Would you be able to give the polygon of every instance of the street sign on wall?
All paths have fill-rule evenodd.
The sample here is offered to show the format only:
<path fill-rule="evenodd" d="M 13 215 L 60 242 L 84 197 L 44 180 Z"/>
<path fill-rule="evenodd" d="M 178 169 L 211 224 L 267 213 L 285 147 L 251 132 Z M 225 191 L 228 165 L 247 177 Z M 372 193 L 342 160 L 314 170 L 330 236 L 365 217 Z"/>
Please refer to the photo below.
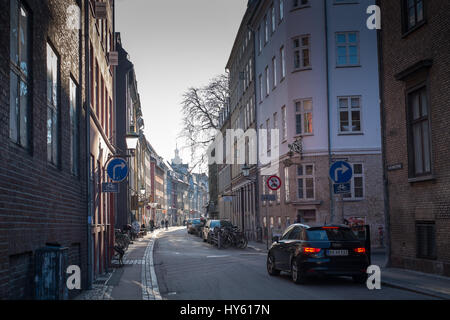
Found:
<path fill-rule="evenodd" d="M 274 194 L 264 194 L 266 195 L 261 195 L 261 200 L 264 201 L 276 201 L 276 195 Z"/>
<path fill-rule="evenodd" d="M 114 182 L 120 182 L 124 180 L 125 180 L 128 175 L 128 166 L 127 162 L 123 159 L 121 158 L 115 158 L 108 163 L 107 169 L 107 173 L 110 179 Z"/>
<path fill-rule="evenodd" d="M 334 190 L 334 194 L 347 194 L 351 193 L 351 184 L 349 181 L 348 183 L 334 184 L 333 185 Z"/>

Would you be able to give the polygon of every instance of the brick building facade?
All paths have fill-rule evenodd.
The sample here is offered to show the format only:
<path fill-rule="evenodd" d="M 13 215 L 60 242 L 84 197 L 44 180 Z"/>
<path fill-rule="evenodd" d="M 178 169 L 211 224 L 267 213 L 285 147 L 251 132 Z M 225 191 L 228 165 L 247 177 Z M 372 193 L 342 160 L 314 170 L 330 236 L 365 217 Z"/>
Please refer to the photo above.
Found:
<path fill-rule="evenodd" d="M 446 0 L 386 1 L 378 1 L 382 11 L 382 29 L 380 33 L 381 85 L 384 123 L 383 131 L 385 150 L 385 170 L 389 203 L 391 250 L 391 262 L 393 266 L 450 276 L 450 205 L 450 167 L 448 163 L 450 156 L 450 131 L 447 124 L 450 119 L 450 42 L 448 36 L 450 32 L 450 2 Z"/>
<path fill-rule="evenodd" d="M 44 1 L 0 0 L 0 25 L 0 142 L 0 299 L 28 299 L 34 297 L 34 261 L 36 250 L 49 243 L 68 248 L 68 264 L 81 266 L 83 287 L 87 283 L 87 239 L 86 162 L 86 148 L 83 83 L 84 79 L 82 34 L 78 28 L 73 28 L 67 23 L 70 12 L 77 11 L 79 1 L 72 0 L 66 1 L 48 0 Z"/>

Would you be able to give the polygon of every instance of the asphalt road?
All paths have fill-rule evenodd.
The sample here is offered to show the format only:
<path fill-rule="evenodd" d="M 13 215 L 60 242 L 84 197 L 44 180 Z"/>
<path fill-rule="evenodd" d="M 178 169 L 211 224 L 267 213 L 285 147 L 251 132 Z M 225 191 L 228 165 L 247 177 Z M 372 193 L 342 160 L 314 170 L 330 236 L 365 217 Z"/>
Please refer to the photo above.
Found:
<path fill-rule="evenodd" d="M 174 300 L 319 300 L 323 299 L 332 300 L 392 300 L 399 299 L 403 300 L 430 299 L 430 297 L 398 289 L 382 286 L 381 290 L 368 290 L 366 286 L 353 283 L 351 278 L 342 277 L 338 278 L 311 279 L 305 285 L 297 285 L 292 282 L 289 275 L 284 273 L 276 277 L 269 276 L 266 270 L 266 255 L 249 248 L 242 250 L 232 248 L 219 250 L 214 246 L 203 242 L 199 237 L 187 234 L 186 229 L 161 234 L 156 242 L 154 250 L 154 263 L 160 292 L 163 299 Z"/>

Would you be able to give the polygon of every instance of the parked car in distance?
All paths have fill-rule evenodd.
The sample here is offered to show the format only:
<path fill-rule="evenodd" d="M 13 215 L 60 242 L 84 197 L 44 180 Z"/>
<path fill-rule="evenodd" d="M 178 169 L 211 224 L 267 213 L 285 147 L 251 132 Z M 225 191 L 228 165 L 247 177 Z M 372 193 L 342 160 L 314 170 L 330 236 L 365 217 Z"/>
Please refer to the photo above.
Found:
<path fill-rule="evenodd" d="M 193 219 L 188 219 L 186 222 L 186 226 L 187 230 L 189 230 L 190 224 L 191 224 Z"/>
<path fill-rule="evenodd" d="M 190 234 L 194 234 L 198 235 L 199 233 L 200 228 L 202 223 L 200 218 L 196 219 L 192 219 L 192 220 L 189 225 L 188 229 L 188 233 Z"/>
<path fill-rule="evenodd" d="M 202 234 L 202 238 L 204 242 L 206 242 L 210 243 L 211 241 L 211 233 L 213 232 L 216 227 L 220 228 L 223 226 L 228 226 L 233 227 L 232 223 L 228 220 L 227 220 L 221 219 L 223 220 L 207 220 L 205 226 L 203 227 Z"/>
<path fill-rule="evenodd" d="M 291 274 L 292 281 L 298 284 L 304 283 L 307 277 L 311 275 L 351 276 L 356 283 L 365 283 L 367 276 L 366 270 L 369 265 L 368 251 L 363 242 L 358 239 L 349 227 L 341 225 L 328 225 L 312 227 L 304 224 L 293 224 L 284 231 L 280 238 L 274 237 L 272 245 L 268 252 L 267 259 L 267 271 L 271 276 L 279 275 L 281 271 L 292 273 Z"/>

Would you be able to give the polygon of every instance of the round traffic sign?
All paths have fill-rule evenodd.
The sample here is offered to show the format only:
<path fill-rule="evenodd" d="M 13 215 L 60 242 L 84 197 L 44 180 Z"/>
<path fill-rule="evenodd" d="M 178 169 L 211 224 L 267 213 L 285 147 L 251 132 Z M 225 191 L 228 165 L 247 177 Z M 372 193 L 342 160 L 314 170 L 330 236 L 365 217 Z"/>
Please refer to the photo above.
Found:
<path fill-rule="evenodd" d="M 335 183 L 345 183 L 351 180 L 353 173 L 352 166 L 348 163 L 344 161 L 337 161 L 330 167 L 330 171 L 329 173 L 331 180 Z"/>
<path fill-rule="evenodd" d="M 108 163 L 107 169 L 107 173 L 110 179 L 114 182 L 120 182 L 124 180 L 128 175 L 128 165 L 126 161 L 124 159 L 120 158 L 115 158 Z"/>
<path fill-rule="evenodd" d="M 274 191 L 276 191 L 281 188 L 281 183 L 282 185 L 281 179 L 277 176 L 272 176 L 267 179 L 267 184 L 268 188 Z"/>

